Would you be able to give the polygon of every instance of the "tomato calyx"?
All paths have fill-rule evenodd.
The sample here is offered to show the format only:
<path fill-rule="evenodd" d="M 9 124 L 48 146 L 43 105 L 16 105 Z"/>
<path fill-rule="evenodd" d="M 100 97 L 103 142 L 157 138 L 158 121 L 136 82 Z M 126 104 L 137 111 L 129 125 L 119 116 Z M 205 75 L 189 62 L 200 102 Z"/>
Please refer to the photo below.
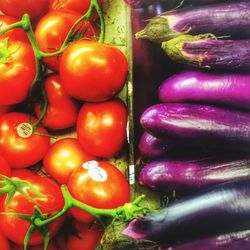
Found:
<path fill-rule="evenodd" d="M 30 183 L 27 181 L 21 180 L 17 178 L 10 178 L 6 176 L 2 175 L 0 175 L 0 178 L 1 176 L 2 180 L 0 180 L 0 194 L 6 194 L 5 204 L 8 205 L 15 193 L 18 192 L 22 194 L 25 198 L 35 204 L 36 204 L 36 202 L 32 197 L 32 195 L 35 195 L 39 197 L 43 197 L 44 195 Z M 27 191 L 28 189 L 29 191 L 29 192 Z"/>

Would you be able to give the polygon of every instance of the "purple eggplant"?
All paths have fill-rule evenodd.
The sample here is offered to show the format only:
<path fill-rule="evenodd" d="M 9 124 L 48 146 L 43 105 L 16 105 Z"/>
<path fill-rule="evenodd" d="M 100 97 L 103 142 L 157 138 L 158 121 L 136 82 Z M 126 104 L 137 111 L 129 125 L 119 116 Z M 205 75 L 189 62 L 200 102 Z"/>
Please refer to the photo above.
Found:
<path fill-rule="evenodd" d="M 175 190 L 177 194 L 186 194 L 209 187 L 230 181 L 234 181 L 248 178 L 250 181 L 250 158 L 234 159 L 219 157 L 207 158 L 192 160 L 187 160 L 165 159 L 159 160 L 146 164 L 140 172 L 139 179 L 140 184 L 147 186 L 162 193 L 169 193 Z"/>
<path fill-rule="evenodd" d="M 209 145 L 212 147 L 234 148 L 249 151 L 250 139 L 250 113 L 236 110 L 233 110 L 211 106 L 194 104 L 179 104 L 165 103 L 151 106 L 141 115 L 141 125 L 145 130 L 156 137 L 175 138 L 177 142 L 179 141 L 183 143 L 189 143 L 189 145 Z"/>
<path fill-rule="evenodd" d="M 183 244 L 170 247 L 166 247 L 166 248 L 162 247 L 162 250 L 245 250 L 250 249 L 250 230 L 246 230 L 246 231 L 235 232 L 217 236 L 199 240 L 192 242 L 190 242 Z"/>
<path fill-rule="evenodd" d="M 145 38 L 158 43 L 169 40 L 184 34 L 197 35 L 207 33 L 211 33 L 218 36 L 240 37 L 245 38 L 250 36 L 249 25 L 250 27 L 250 2 L 237 2 L 235 3 L 231 3 L 217 4 L 204 7 L 205 6 L 197 7 L 188 7 L 183 9 L 179 9 L 166 12 L 149 20 L 149 22 L 145 28 L 136 34 L 136 39 Z"/>
<path fill-rule="evenodd" d="M 188 35 L 182 35 L 178 37 L 168 41 L 162 43 L 162 47 L 163 49 L 171 59 L 177 62 L 189 65 L 194 67 L 212 69 L 223 69 L 232 70 L 236 69 L 243 70 L 250 70 L 250 40 L 221 40 L 214 37 L 210 34 L 205 34 L 196 36 Z"/>
<path fill-rule="evenodd" d="M 203 72 L 195 71 L 189 71 L 183 73 L 177 74 L 165 80 L 162 84 L 159 89 L 159 100 L 162 102 L 191 102 L 217 104 L 221 104 L 234 107 L 250 110 L 250 74 L 211 74 Z"/>
<path fill-rule="evenodd" d="M 126 235 L 138 240 L 142 239 L 149 240 L 161 245 L 172 245 L 189 241 L 194 241 L 200 239 L 233 232 L 238 231 L 248 230 L 250 226 L 250 180 L 239 180 L 241 181 L 227 183 L 214 187 L 210 189 L 176 201 L 170 204 L 165 208 L 155 213 L 150 213 L 145 216 L 137 218 L 130 222 L 128 226 L 123 232 Z"/>

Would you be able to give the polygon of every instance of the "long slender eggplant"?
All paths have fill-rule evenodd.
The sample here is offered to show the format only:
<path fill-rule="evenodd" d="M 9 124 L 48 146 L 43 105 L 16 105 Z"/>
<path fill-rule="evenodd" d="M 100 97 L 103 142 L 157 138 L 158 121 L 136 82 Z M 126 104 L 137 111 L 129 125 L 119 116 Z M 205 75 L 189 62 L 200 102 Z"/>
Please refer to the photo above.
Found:
<path fill-rule="evenodd" d="M 249 151 L 250 139 L 250 113 L 241 111 L 215 107 L 216 106 L 212 106 L 193 104 L 179 104 L 166 103 L 162 104 L 157 104 L 150 107 L 141 115 L 141 124 L 144 129 L 151 134 L 157 137 L 174 138 L 182 143 L 189 143 L 189 145 L 208 145 L 211 147 L 234 148 Z"/>
<path fill-rule="evenodd" d="M 162 250 L 245 250 L 250 249 L 250 230 L 245 230 L 247 231 L 242 231 L 225 234 L 195 241 L 170 247 L 166 247 L 166 248 L 162 247 Z"/>
<path fill-rule="evenodd" d="M 194 241 L 200 239 L 233 232 L 238 231 L 249 230 L 250 224 L 250 180 L 242 180 L 240 181 L 223 184 L 174 202 L 165 208 L 155 213 L 151 213 L 133 220 L 123 232 L 126 235 L 138 240 L 140 239 L 144 239 L 152 241 L 162 245 L 172 245 L 189 241 Z"/>
<path fill-rule="evenodd" d="M 218 104 L 227 105 L 233 107 L 250 110 L 250 74 L 217 74 L 207 73 L 199 71 L 187 71 L 173 76 L 165 80 L 161 85 L 159 89 L 159 100 L 162 102 L 191 102 L 213 104 Z"/>
<path fill-rule="evenodd" d="M 162 47 L 163 49 L 171 59 L 177 62 L 189 65 L 194 67 L 212 69 L 223 69 L 232 70 L 236 69 L 245 70 L 250 70 L 250 40 L 221 40 L 214 37 L 210 34 L 205 34 L 196 36 L 188 35 L 183 35 L 168 41 L 162 43 Z"/>
<path fill-rule="evenodd" d="M 250 23 L 250 2 L 240 1 L 235 3 L 226 3 L 197 7 L 188 7 L 183 9 L 179 9 L 166 12 L 149 20 L 149 22 L 144 29 L 140 31 L 136 34 L 136 38 L 145 38 L 155 42 L 163 42 L 179 36 L 185 34 L 197 35 L 207 33 L 211 33 L 218 36 L 227 36 L 241 38 L 250 37 L 250 33 L 249 29 Z"/>
<path fill-rule="evenodd" d="M 141 171 L 139 177 L 139 183 L 162 193 L 169 193 L 175 190 L 177 194 L 186 194 L 230 181 L 234 181 L 248 178 L 250 182 L 250 158 L 245 158 L 239 159 L 239 157 L 234 158 L 219 156 L 221 157 L 212 157 L 197 159 L 185 159 L 181 160 L 173 159 L 164 159 L 151 162 L 145 165 Z"/>

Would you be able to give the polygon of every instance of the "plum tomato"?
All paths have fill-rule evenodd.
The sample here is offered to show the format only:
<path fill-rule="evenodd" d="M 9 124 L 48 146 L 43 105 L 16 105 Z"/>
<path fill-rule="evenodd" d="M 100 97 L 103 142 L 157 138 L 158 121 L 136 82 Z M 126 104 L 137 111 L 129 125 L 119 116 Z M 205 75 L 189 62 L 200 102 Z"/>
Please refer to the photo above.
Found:
<path fill-rule="evenodd" d="M 87 103 L 83 104 L 78 117 L 77 122 L 77 135 L 80 143 L 85 150 L 91 154 L 100 157 L 112 157 L 116 156 L 120 152 L 123 147 L 126 137 L 127 113 L 126 108 L 123 102 L 119 99 L 115 99 L 113 100 L 100 103 Z"/>
<path fill-rule="evenodd" d="M 48 135 L 47 131 L 43 128 L 39 126 L 30 137 L 24 138 L 18 135 L 17 128 L 20 124 L 25 123 L 34 122 L 36 119 L 32 118 L 27 114 L 16 112 L 12 112 L 4 115 L 0 117 L 0 154 L 8 161 L 12 168 L 24 168 L 32 165 L 36 163 L 42 159 L 46 153 L 49 147 L 50 143 L 50 138 L 46 135 Z"/>
<path fill-rule="evenodd" d="M 130 201 L 130 190 L 128 182 L 122 172 L 115 166 L 110 163 L 102 161 L 97 161 L 93 160 L 85 163 L 80 167 L 73 172 L 68 181 L 67 186 L 70 193 L 74 198 L 88 205 L 92 206 L 96 208 L 101 208 L 105 209 L 114 208 L 121 206 Z M 72 216 L 78 220 L 84 222 L 89 223 L 95 219 L 91 214 L 77 208 L 72 207 L 71 212 Z"/>
<path fill-rule="evenodd" d="M 65 138 L 58 141 L 51 145 L 43 160 L 43 166 L 46 171 L 56 180 L 61 184 L 66 184 L 70 176 L 75 169 L 80 167 L 84 163 L 91 160 L 95 159 L 95 157 L 86 152 L 81 146 L 77 139 L 71 138 Z"/>
<path fill-rule="evenodd" d="M 69 128 L 75 125 L 77 118 L 79 109 L 77 104 L 65 91 L 62 86 L 58 75 L 54 74 L 50 74 L 45 80 L 44 84 L 45 90 L 47 94 L 48 100 L 48 109 L 46 114 L 43 120 L 42 119 L 42 124 L 46 127 L 54 130 L 63 129 Z M 38 102 L 35 106 L 36 117 L 40 117 L 41 113 L 41 106 Z"/>
<path fill-rule="evenodd" d="M 124 54 L 116 47 L 93 41 L 85 40 L 80 40 L 72 43 L 66 48 L 62 55 L 60 65 L 60 77 L 65 90 L 73 97 L 81 101 L 96 102 L 108 100 L 115 96 L 124 86 L 128 69 L 128 63 Z"/>

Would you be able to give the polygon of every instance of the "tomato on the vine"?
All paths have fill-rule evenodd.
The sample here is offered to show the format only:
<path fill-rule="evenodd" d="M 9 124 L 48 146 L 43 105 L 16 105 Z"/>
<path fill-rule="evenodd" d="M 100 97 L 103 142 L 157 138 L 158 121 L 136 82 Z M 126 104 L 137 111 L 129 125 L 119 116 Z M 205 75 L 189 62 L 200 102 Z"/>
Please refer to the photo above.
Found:
<path fill-rule="evenodd" d="M 10 111 L 10 106 L 8 105 L 0 105 L 0 117 Z"/>
<path fill-rule="evenodd" d="M 20 41 L 14 40 L 9 40 L 6 38 L 0 40 L 0 51 L 1 55 L 0 66 L 0 104 L 4 104 L 7 105 L 20 103 L 24 101 L 28 95 L 29 89 L 35 77 L 36 73 L 36 63 L 34 53 L 32 47 L 28 43 Z"/>
<path fill-rule="evenodd" d="M 70 250 L 78 250 L 82 249 L 87 250 L 95 250 L 96 248 L 99 244 L 103 235 L 104 231 L 103 227 L 98 224 L 94 223 L 90 225 L 85 223 L 80 222 L 75 220 L 73 223 L 73 234 L 70 234 L 67 240 L 67 248 Z"/>
<path fill-rule="evenodd" d="M 9 164 L 6 159 L 4 159 L 1 155 L 0 157 L 0 174 L 5 176 L 10 177 L 11 175 L 11 169 Z M 0 178 L 1 180 L 1 176 Z"/>
<path fill-rule="evenodd" d="M 123 102 L 119 99 L 115 99 L 113 100 L 100 103 L 87 103 L 83 104 L 78 117 L 77 122 L 77 135 L 80 143 L 85 150 L 94 155 L 100 157 L 113 157 L 117 155 L 121 150 L 124 144 L 126 137 L 127 113 L 126 108 Z"/>
<path fill-rule="evenodd" d="M 43 52 L 52 53 L 60 49 L 60 48 L 68 34 L 68 33 L 74 24 L 81 16 L 79 13 L 72 11 L 66 10 L 62 11 L 61 9 L 56 11 L 52 11 L 46 14 L 38 23 L 35 32 L 35 36 L 39 47 Z M 87 20 L 83 20 L 75 29 L 80 37 L 91 38 L 95 37 L 95 32 L 91 24 Z M 54 56 L 49 58 L 45 58 L 44 61 L 48 68 L 52 69 L 54 71 L 58 71 L 59 67 L 59 60 L 60 56 Z"/>
<path fill-rule="evenodd" d="M 17 0 L 6 0 L 4 1 L 0 1 L 0 11 L 7 15 L 17 18 L 17 19 L 21 19 L 22 17 L 25 13 L 29 14 L 30 17 L 33 22 L 35 22 L 43 16 L 49 9 L 49 1 L 51 0 L 38 0 L 40 1 L 34 0 L 27 0 L 23 1 Z"/>
<path fill-rule="evenodd" d="M 9 242 L 5 235 L 3 233 L 1 229 L 0 232 L 0 242 L 1 250 L 10 250 L 10 247 Z"/>
<path fill-rule="evenodd" d="M 9 30 L 9 31 L 4 33 L 1 37 L 2 38 L 7 38 L 15 40 L 17 40 L 25 42 L 29 42 L 28 36 L 26 35 L 25 31 L 20 28 L 16 28 L 16 29 Z M 18 21 L 19 20 L 15 18 L 10 16 L 4 15 L 0 15 L 0 31 L 2 30 L 9 25 L 14 23 Z"/>
<path fill-rule="evenodd" d="M 128 183 L 125 177 L 121 171 L 116 167 L 108 162 L 100 161 L 90 161 L 85 163 L 80 167 L 73 172 L 69 179 L 67 184 L 70 194 L 76 199 L 88 205 L 92 206 L 96 208 L 115 208 L 129 202 L 130 198 L 130 191 Z M 89 223 L 95 218 L 90 214 L 77 208 L 72 207 L 71 212 L 72 216 L 80 221 Z"/>
<path fill-rule="evenodd" d="M 0 200 L 0 225 L 3 232 L 9 239 L 18 244 L 23 244 L 25 236 L 30 226 L 30 222 L 12 215 L 7 214 L 9 213 L 24 214 L 29 215 L 33 215 L 35 206 L 39 208 L 42 213 L 53 213 L 59 211 L 63 208 L 64 204 L 64 199 L 62 195 L 60 187 L 52 180 L 46 177 L 41 176 L 37 175 L 29 175 L 25 180 L 29 182 L 42 196 L 36 194 L 28 187 L 24 187 L 22 190 L 32 198 L 28 199 L 22 194 L 17 191 L 6 206 L 5 201 L 5 195 L 2 196 Z M 40 231 L 36 230 L 32 234 L 29 241 L 29 245 L 37 245 L 42 243 L 44 239 Z M 64 217 L 62 217 L 49 224 L 49 229 L 51 238 L 57 232 L 61 225 L 63 221 Z"/>
<path fill-rule="evenodd" d="M 58 249 L 53 241 L 50 240 L 48 247 L 46 250 L 60 250 L 62 249 Z M 23 245 L 11 244 L 11 250 L 24 250 L 24 246 Z M 30 250 L 44 250 L 44 244 L 40 244 L 42 245 L 33 246 L 27 249 Z"/>
<path fill-rule="evenodd" d="M 45 127 L 56 130 L 57 129 L 64 129 L 69 128 L 75 125 L 78 113 L 78 106 L 76 102 L 66 93 L 62 86 L 58 75 L 54 74 L 47 76 L 44 83 L 45 90 L 47 94 L 48 100 L 48 109 L 46 114 L 42 122 Z M 36 103 L 35 108 L 36 116 L 40 118 L 41 112 L 41 104 Z"/>
<path fill-rule="evenodd" d="M 69 138 L 58 140 L 58 141 L 51 145 L 49 149 L 44 158 L 43 163 L 44 169 L 57 181 L 62 184 L 66 184 L 69 178 L 73 171 L 81 166 L 84 162 L 95 159 L 95 157 L 86 152 L 81 146 L 77 139 Z"/>
<path fill-rule="evenodd" d="M 55 0 L 51 0 L 50 3 L 50 10 L 66 10 L 64 9 L 72 10 L 78 12 L 82 15 L 86 14 L 90 6 L 91 0 Z M 97 15 L 96 11 L 95 13 L 94 11 L 92 19 L 96 19 Z M 102 2 L 102 0 L 98 0 L 98 3 L 101 4 Z"/>
<path fill-rule="evenodd" d="M 93 41 L 85 40 L 79 40 L 69 45 L 62 54 L 60 66 L 60 77 L 65 90 L 74 98 L 84 101 L 95 102 L 107 100 L 113 97 L 121 90 L 125 83 L 128 69 L 128 63 L 124 54 L 116 47 Z"/>
<path fill-rule="evenodd" d="M 17 132 L 17 128 L 20 124 L 32 122 L 36 121 L 35 119 L 24 113 L 12 112 L 13 113 L 8 113 L 0 117 L 0 153 L 9 163 L 13 168 L 24 168 L 32 165 L 36 163 L 42 159 L 47 151 L 49 147 L 50 143 L 50 138 L 46 135 L 48 135 L 47 131 L 43 128 L 39 126 L 30 137 L 24 138 L 20 137 Z"/>

